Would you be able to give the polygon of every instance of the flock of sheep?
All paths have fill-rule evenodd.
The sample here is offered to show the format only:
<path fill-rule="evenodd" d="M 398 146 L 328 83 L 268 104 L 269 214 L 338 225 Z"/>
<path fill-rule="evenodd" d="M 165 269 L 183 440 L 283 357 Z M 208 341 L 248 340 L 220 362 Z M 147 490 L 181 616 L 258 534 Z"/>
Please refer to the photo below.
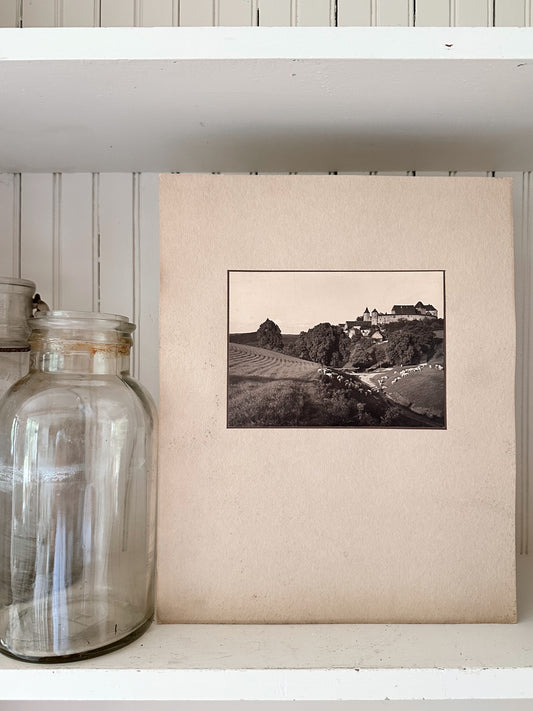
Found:
<path fill-rule="evenodd" d="M 356 374 L 349 372 L 346 375 L 330 370 L 326 367 L 320 367 L 318 370 L 318 374 L 328 377 L 333 381 L 335 378 L 344 387 L 353 389 L 361 393 L 366 397 L 371 393 L 371 389 L 366 387 L 358 381 L 346 376 L 352 376 Z"/>
<path fill-rule="evenodd" d="M 399 375 L 391 381 L 391 385 L 394 384 L 403 378 L 416 373 L 420 373 L 426 367 L 430 369 L 441 370 L 439 371 L 445 370 L 443 366 L 439 364 L 432 365 L 432 364 L 423 363 L 415 367 L 405 369 L 401 370 Z M 381 383 L 381 379 L 377 382 Z"/>
<path fill-rule="evenodd" d="M 346 376 L 356 376 L 355 373 L 349 372 L 345 375 L 331 370 L 326 367 L 319 367 L 318 374 L 329 378 L 333 380 L 335 379 L 346 387 L 354 389 L 362 393 L 365 397 L 371 392 L 371 388 L 367 388 L 358 381 Z M 414 367 L 402 369 L 398 375 L 390 381 L 390 385 L 393 385 L 402 379 L 411 375 L 422 372 L 424 368 L 434 369 L 441 371 L 445 368 L 439 364 L 430 364 L 424 363 Z M 382 375 L 377 379 L 377 383 L 373 388 L 382 391 L 388 390 L 385 383 L 390 377 L 386 375 Z"/>

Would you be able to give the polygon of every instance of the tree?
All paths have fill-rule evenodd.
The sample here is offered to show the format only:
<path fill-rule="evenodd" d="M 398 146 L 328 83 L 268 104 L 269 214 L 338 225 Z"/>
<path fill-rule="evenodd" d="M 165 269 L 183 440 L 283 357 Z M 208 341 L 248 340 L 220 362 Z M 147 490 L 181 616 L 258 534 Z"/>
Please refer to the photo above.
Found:
<path fill-rule="evenodd" d="M 280 328 L 277 324 L 268 318 L 259 326 L 257 333 L 257 342 L 260 347 L 267 348 L 272 350 L 281 351 L 283 350 L 283 342 Z"/>
<path fill-rule="evenodd" d="M 394 332 L 389 335 L 387 346 L 387 356 L 392 363 L 412 364 L 419 363 L 423 354 L 429 354 L 433 349 L 435 340 L 432 326 L 425 321 L 407 322 L 403 328 Z"/>
<path fill-rule="evenodd" d="M 356 344 L 352 350 L 350 356 L 350 360 L 353 367 L 359 370 L 365 369 L 375 364 L 376 360 L 374 350 L 368 343 L 369 339 L 361 338 Z"/>

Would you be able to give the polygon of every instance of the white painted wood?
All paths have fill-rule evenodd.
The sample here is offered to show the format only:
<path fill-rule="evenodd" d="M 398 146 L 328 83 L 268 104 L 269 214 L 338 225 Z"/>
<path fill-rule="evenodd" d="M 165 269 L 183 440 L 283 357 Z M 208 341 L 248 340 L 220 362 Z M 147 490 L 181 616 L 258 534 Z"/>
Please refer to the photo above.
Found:
<path fill-rule="evenodd" d="M 482 26 L 489 27 L 493 26 L 494 20 L 494 15 L 493 11 L 494 5 L 493 0 L 452 0 L 455 6 L 455 20 L 454 25 L 458 27 L 480 27 Z"/>
<path fill-rule="evenodd" d="M 415 625 L 155 625 L 138 641 L 118 652 L 88 661 L 55 666 L 51 675 L 47 670 L 3 657 L 0 661 L 0 692 L 3 699 L 76 700 L 110 699 L 117 700 L 300 700 L 533 699 L 533 559 L 523 555 L 519 561 L 520 620 L 517 624 Z"/>
<path fill-rule="evenodd" d="M 61 16 L 62 4 L 61 0 L 22 0 L 22 26 L 27 28 L 34 27 L 55 27 L 61 25 Z"/>
<path fill-rule="evenodd" d="M 0 170 L 7 172 L 36 171 L 241 171 L 403 170 L 407 164 L 412 170 L 467 169 L 527 170 L 533 162 L 533 129 L 528 117 L 533 114 L 532 29 L 508 28 L 467 30 L 458 28 L 370 28 L 241 28 L 0 29 L 0 42 L 9 60 L 0 61 L 0 79 L 3 89 L 3 130 L 0 136 Z M 58 60 L 63 55 L 87 61 Z"/>
<path fill-rule="evenodd" d="M 14 28 L 19 26 L 19 0 L 3 0 L 0 4 L 0 27 L 7 27 Z"/>
<path fill-rule="evenodd" d="M 442 60 L 451 66 L 459 60 L 483 60 L 492 62 L 497 66 L 506 60 L 533 59 L 533 31 L 529 28 L 504 27 L 448 28 L 430 27 L 418 28 L 416 32 L 406 27 L 298 27 L 255 27 L 221 28 L 205 27 L 155 28 L 114 27 L 110 28 L 0 28 L 2 51 L 0 65 L 4 68 L 23 62 L 27 75 L 38 69 L 32 62 L 59 62 L 66 68 L 72 60 L 101 61 L 127 60 L 133 62 L 163 60 L 246 60 L 250 63 L 260 59 L 317 60 L 345 59 L 354 62 L 364 60 Z M 495 79 L 494 90 L 499 88 Z"/>
<path fill-rule="evenodd" d="M 182 27 L 191 27 L 210 26 L 215 24 L 215 6 L 216 0 L 180 0 L 179 9 L 179 25 Z"/>
<path fill-rule="evenodd" d="M 139 6 L 138 0 L 101 0 L 101 27 L 132 27 L 138 25 L 138 17 L 136 17 L 136 10 Z"/>
<path fill-rule="evenodd" d="M 218 25 L 223 26 L 255 26 L 257 23 L 257 5 L 250 0 L 218 0 L 219 9 L 218 12 Z"/>
<path fill-rule="evenodd" d="M 138 201 L 139 209 L 138 216 L 139 252 L 136 269 L 135 280 L 137 332 L 135 336 L 135 348 L 137 360 L 137 376 L 158 403 L 159 393 L 159 175 L 146 173 L 139 176 L 138 187 Z"/>
<path fill-rule="evenodd" d="M 377 20 L 376 24 L 380 26 L 412 26 L 414 18 L 414 4 L 413 0 L 376 0 L 377 14 Z"/>
<path fill-rule="evenodd" d="M 450 22 L 450 0 L 416 0 L 416 18 L 415 23 L 417 27 L 432 26 L 449 26 Z"/>
<path fill-rule="evenodd" d="M 134 316 L 134 268 L 133 177 L 131 173 L 116 173 L 112 174 L 100 174 L 99 181 L 99 268 L 100 273 L 99 286 L 99 311 L 122 314 L 133 320 Z"/>
<path fill-rule="evenodd" d="M 172 26 L 177 23 L 174 19 L 174 15 L 177 14 L 177 0 L 142 0 L 140 20 L 138 24 L 141 26 L 150 27 Z"/>
<path fill-rule="evenodd" d="M 62 11 L 62 27 L 85 27 L 100 26 L 100 4 L 99 0 L 62 0 L 63 4 Z"/>
<path fill-rule="evenodd" d="M 373 24 L 372 19 L 372 0 L 338 0 L 338 26 L 370 26 Z"/>
<path fill-rule="evenodd" d="M 302 27 L 306 26 L 325 27 L 330 25 L 332 7 L 331 0 L 296 0 L 296 25 Z"/>
<path fill-rule="evenodd" d="M 291 26 L 291 0 L 258 0 L 259 16 L 259 24 L 262 26 Z"/>
<path fill-rule="evenodd" d="M 62 174 L 61 179 L 61 199 L 59 215 L 59 259 L 58 286 L 59 298 L 58 305 L 61 309 L 92 311 L 93 297 L 93 206 L 92 177 L 90 173 L 82 174 Z"/>
<path fill-rule="evenodd" d="M 18 220 L 18 216 L 15 209 L 16 201 L 16 191 L 18 191 L 18 184 L 13 174 L 0 174 L 0 275 L 5 276 L 18 276 L 18 253 L 19 249 Z"/>
<path fill-rule="evenodd" d="M 494 21 L 495 26 L 525 26 L 526 22 L 526 0 L 496 0 L 495 4 Z"/>
<path fill-rule="evenodd" d="M 22 177 L 21 232 L 21 277 L 30 279 L 35 282 L 43 300 L 53 307 L 58 306 L 54 301 L 54 263 L 56 256 L 54 248 L 54 231 L 53 227 L 54 211 L 54 177 L 50 174 L 34 174 L 26 173 Z"/>
<path fill-rule="evenodd" d="M 533 530 L 531 523 L 531 517 L 533 510 L 533 486 L 531 482 L 531 463 L 533 459 L 533 378 L 531 374 L 531 359 L 533 355 L 533 338 L 532 307 L 533 249 L 532 245 L 533 229 L 533 181 L 532 172 L 527 172 L 524 177 L 523 192 L 523 242 L 524 246 L 523 257 L 519 266 L 522 285 L 519 295 L 522 305 L 520 312 L 523 318 L 522 325 L 523 363 L 521 383 L 523 408 L 520 424 L 521 429 L 522 459 L 522 476 L 521 505 L 523 529 L 522 531 L 523 549 L 525 553 L 529 553 L 531 549 Z"/>

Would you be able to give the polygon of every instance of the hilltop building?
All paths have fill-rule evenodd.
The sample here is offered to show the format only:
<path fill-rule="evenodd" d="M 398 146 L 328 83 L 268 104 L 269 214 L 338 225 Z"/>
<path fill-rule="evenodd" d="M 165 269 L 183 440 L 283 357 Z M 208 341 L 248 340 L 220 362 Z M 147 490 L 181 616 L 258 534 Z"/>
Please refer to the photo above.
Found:
<path fill-rule="evenodd" d="M 356 331 L 360 331 L 361 335 L 374 337 L 376 327 L 401 321 L 408 321 L 421 320 L 429 318 L 438 318 L 438 311 L 432 304 L 424 304 L 420 301 L 414 305 L 394 305 L 389 313 L 384 313 L 378 312 L 375 308 L 370 312 L 367 306 L 362 316 L 353 321 L 347 321 L 344 325 L 344 331 L 351 339 Z"/>

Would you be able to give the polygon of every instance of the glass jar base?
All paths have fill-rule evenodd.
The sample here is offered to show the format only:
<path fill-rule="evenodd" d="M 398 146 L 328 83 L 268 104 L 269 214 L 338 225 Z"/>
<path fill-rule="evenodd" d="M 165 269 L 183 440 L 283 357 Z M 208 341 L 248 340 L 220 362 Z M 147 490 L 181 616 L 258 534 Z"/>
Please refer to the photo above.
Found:
<path fill-rule="evenodd" d="M 78 661 L 95 657 L 114 651 L 126 646 L 140 637 L 152 623 L 153 617 L 153 613 L 139 625 L 128 633 L 123 636 L 105 644 L 86 650 L 68 653 L 52 655 L 36 655 L 17 653 L 5 645 L 5 641 L 0 639 L 0 652 L 5 655 L 11 658 L 26 662 L 40 664 L 59 664 Z"/>

